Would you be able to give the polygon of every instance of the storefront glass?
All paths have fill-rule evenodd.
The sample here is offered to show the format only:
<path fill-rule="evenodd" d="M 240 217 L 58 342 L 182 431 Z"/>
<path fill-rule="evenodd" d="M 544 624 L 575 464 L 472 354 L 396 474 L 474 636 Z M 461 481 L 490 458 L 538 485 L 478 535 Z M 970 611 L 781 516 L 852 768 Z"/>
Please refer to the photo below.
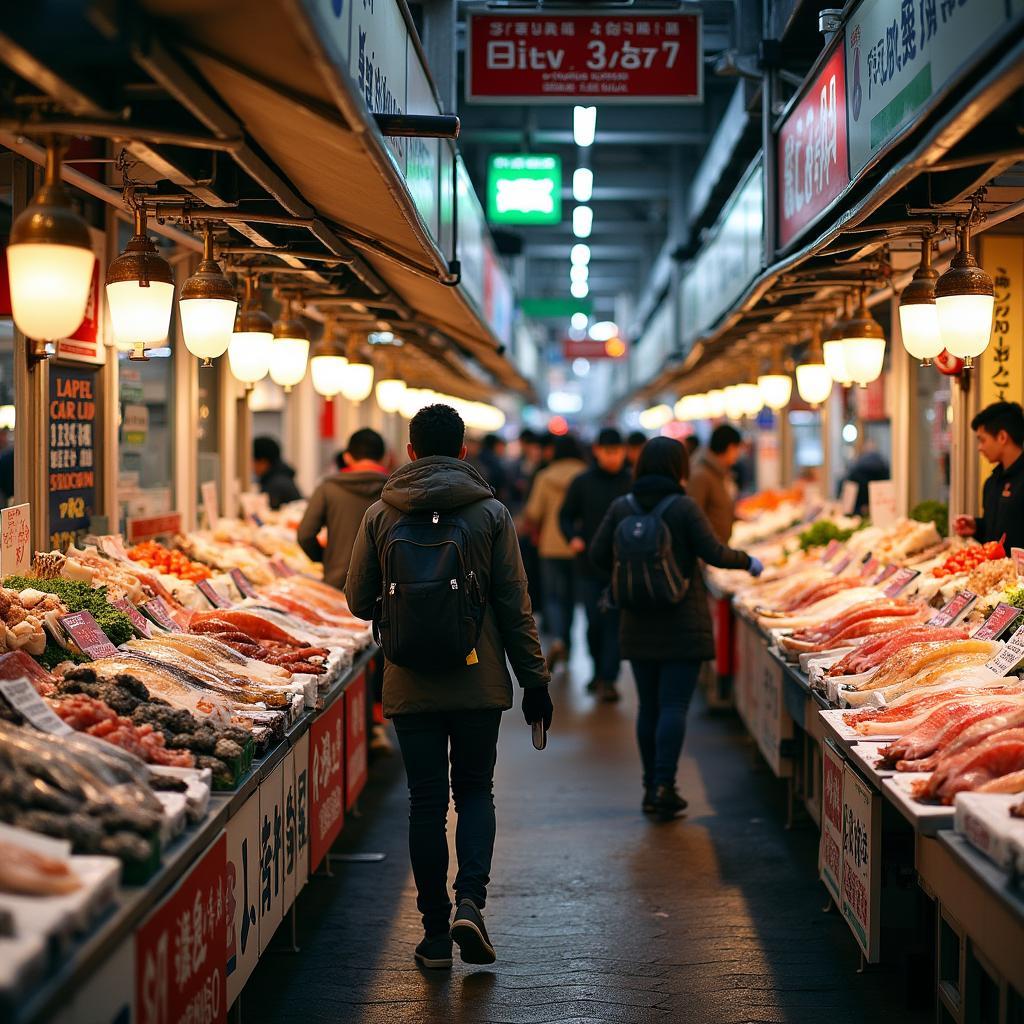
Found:
<path fill-rule="evenodd" d="M 0 315 L 0 505 L 7 505 L 13 497 L 13 455 L 15 420 L 13 361 L 14 327 L 9 311 Z M 12 220 L 12 173 L 13 155 L 7 152 L 0 154 L 0 235 L 6 237 L 9 233 Z"/>

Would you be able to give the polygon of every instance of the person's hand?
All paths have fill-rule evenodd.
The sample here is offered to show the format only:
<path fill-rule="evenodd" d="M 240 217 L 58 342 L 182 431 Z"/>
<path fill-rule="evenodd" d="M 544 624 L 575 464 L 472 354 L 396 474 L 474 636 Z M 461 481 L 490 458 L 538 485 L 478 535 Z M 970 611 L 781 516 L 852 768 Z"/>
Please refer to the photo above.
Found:
<path fill-rule="evenodd" d="M 764 565 L 760 560 L 753 556 L 750 556 L 750 564 L 748 568 L 749 574 L 755 578 L 760 576 L 764 570 Z"/>
<path fill-rule="evenodd" d="M 552 721 L 553 713 L 553 706 L 547 685 L 523 688 L 522 708 L 525 720 L 529 726 L 538 721 L 543 721 L 545 730 L 549 729 Z"/>
<path fill-rule="evenodd" d="M 574 554 L 581 555 L 585 553 L 587 548 L 585 540 L 579 537 L 574 537 L 569 541 L 569 545 Z"/>
<path fill-rule="evenodd" d="M 976 532 L 977 526 L 975 517 L 968 515 L 959 515 L 954 518 L 953 528 L 955 533 L 960 536 L 966 537 L 973 536 Z"/>

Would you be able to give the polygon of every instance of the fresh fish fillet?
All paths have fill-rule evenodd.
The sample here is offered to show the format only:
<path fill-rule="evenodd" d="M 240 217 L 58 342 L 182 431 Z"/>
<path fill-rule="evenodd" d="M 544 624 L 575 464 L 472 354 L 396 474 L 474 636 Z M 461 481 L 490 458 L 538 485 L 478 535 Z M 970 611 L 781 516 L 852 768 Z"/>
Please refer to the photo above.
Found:
<path fill-rule="evenodd" d="M 815 626 L 831 618 L 857 603 L 879 594 L 876 589 L 864 587 L 854 587 L 834 594 L 792 613 L 785 613 L 781 615 L 775 613 L 758 615 L 761 625 L 769 629 L 798 629 Z"/>
<path fill-rule="evenodd" d="M 930 771 L 935 769 L 944 758 L 954 756 L 974 746 L 993 734 L 1024 726 L 1024 695 L 1001 709 L 991 703 L 980 706 L 981 717 L 960 730 L 958 734 L 943 736 L 931 756 L 914 761 L 900 761 L 896 767 L 902 771 Z"/>
<path fill-rule="evenodd" d="M 782 638 L 782 645 L 790 650 L 805 653 L 824 652 L 846 646 L 853 642 L 906 627 L 908 619 L 904 614 L 899 616 L 882 616 L 859 619 L 825 637 L 815 640 L 799 640 L 792 636 Z M 913 617 L 913 621 L 923 622 L 927 613 L 918 611 Z"/>
<path fill-rule="evenodd" d="M 301 647 L 305 644 L 286 630 L 258 612 L 241 609 L 222 609 L 196 613 L 193 618 L 194 623 L 210 620 L 220 620 L 226 622 L 256 640 L 272 640 Z"/>
<path fill-rule="evenodd" d="M 834 676 L 856 674 L 860 674 L 882 664 L 887 658 L 906 647 L 922 642 L 946 642 L 968 638 L 968 631 L 960 627 L 944 627 L 912 626 L 891 633 L 869 642 L 847 655 L 829 669 L 828 674 Z"/>
<path fill-rule="evenodd" d="M 888 617 L 903 617 L 917 614 L 921 610 L 919 606 L 894 599 L 883 601 L 868 601 L 860 602 L 834 618 L 818 626 L 795 632 L 794 639 L 818 641 L 827 639 L 853 624 L 864 619 Z"/>
<path fill-rule="evenodd" d="M 1024 729 L 1011 729 L 994 735 L 959 756 L 947 760 L 926 780 L 914 787 L 914 795 L 921 799 L 934 799 L 950 805 L 958 792 L 971 791 L 1009 774 L 1024 771 Z"/>
<path fill-rule="evenodd" d="M 990 689 L 978 687 L 965 687 L 951 690 L 946 688 L 931 688 L 924 694 L 914 691 L 901 697 L 881 708 L 867 708 L 846 713 L 843 718 L 845 724 L 865 736 L 878 735 L 902 735 L 919 725 L 936 709 L 951 702 L 967 699 L 974 699 L 980 702 L 996 702 L 1011 694 L 1024 694 L 1019 688 L 1001 686 Z"/>
<path fill-rule="evenodd" d="M 53 858 L 27 848 L 19 844 L 0 841 L 0 891 L 20 895 L 41 896 L 66 894 L 81 888 L 81 881 L 71 869 L 66 861 Z"/>
<path fill-rule="evenodd" d="M 912 644 L 886 659 L 868 681 L 857 689 L 881 689 L 900 680 L 905 680 L 922 672 L 939 663 L 950 666 L 973 664 L 972 658 L 981 657 L 982 663 L 990 659 L 1002 648 L 997 641 L 962 640 L 954 643 L 939 643 L 933 642 Z"/>
<path fill-rule="evenodd" d="M 1009 710 L 1015 705 L 1011 702 L 977 704 L 972 698 L 948 703 L 932 711 L 922 723 L 880 751 L 882 763 L 888 766 L 923 759 L 953 740 L 970 727 L 980 721 Z M 913 770 L 908 767 L 900 770 Z"/>
<path fill-rule="evenodd" d="M 1024 792 L 1024 770 L 1018 770 L 991 780 L 978 787 L 975 791 L 981 793 L 996 793 L 1013 794 Z M 1018 813 L 1016 817 L 1024 816 Z"/>

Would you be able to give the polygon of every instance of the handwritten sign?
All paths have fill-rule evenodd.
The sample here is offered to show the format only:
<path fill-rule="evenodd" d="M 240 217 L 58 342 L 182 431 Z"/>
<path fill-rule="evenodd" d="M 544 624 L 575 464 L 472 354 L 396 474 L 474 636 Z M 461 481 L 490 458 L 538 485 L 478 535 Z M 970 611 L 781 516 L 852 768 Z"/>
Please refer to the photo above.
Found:
<path fill-rule="evenodd" d="M 229 575 L 241 594 L 243 598 L 255 598 L 259 595 L 252 583 L 240 569 L 235 568 L 230 570 Z"/>
<path fill-rule="evenodd" d="M 972 634 L 972 639 L 983 640 L 996 640 L 1012 625 L 1017 621 L 1021 614 L 1021 610 L 1004 603 L 999 603 L 982 625 Z"/>
<path fill-rule="evenodd" d="M 96 484 L 94 434 L 97 413 L 96 390 L 97 372 L 93 369 L 52 364 L 49 371 L 49 431 L 48 440 L 49 540 L 52 548 L 62 550 L 79 541 L 86 531 L 96 508 Z"/>
<path fill-rule="evenodd" d="M 886 598 L 895 598 L 909 586 L 920 574 L 919 570 L 907 568 L 902 568 L 893 573 L 883 591 Z"/>
<path fill-rule="evenodd" d="M 847 480 L 843 482 L 840 495 L 840 506 L 843 514 L 847 516 L 855 515 L 857 498 L 859 491 L 859 485 L 854 481 Z"/>
<path fill-rule="evenodd" d="M 91 613 L 87 611 L 80 611 L 59 617 L 59 622 L 83 653 L 93 660 L 100 658 L 115 656 L 118 652 L 114 644 L 108 639 Z"/>
<path fill-rule="evenodd" d="M 65 735 L 73 731 L 71 727 L 61 719 L 43 699 L 30 681 L 25 678 L 0 680 L 0 692 L 13 709 L 20 713 L 24 719 L 40 731 L 56 735 Z"/>
<path fill-rule="evenodd" d="M 149 622 L 127 598 L 122 598 L 111 601 L 112 605 L 128 617 L 137 635 L 148 640 L 152 637 L 152 633 Z"/>
<path fill-rule="evenodd" d="M 28 571 L 31 561 L 31 530 L 30 505 L 26 503 L 3 509 L 0 513 L 0 576 L 21 575 Z"/>
<path fill-rule="evenodd" d="M 158 597 L 145 602 L 142 606 L 143 610 L 160 626 L 164 629 L 171 632 L 182 632 L 163 598 Z"/>
<path fill-rule="evenodd" d="M 877 962 L 879 955 L 880 929 L 880 796 L 865 785 L 847 764 L 843 773 L 843 806 L 842 835 L 843 851 L 841 905 L 842 912 L 868 962 Z"/>
<path fill-rule="evenodd" d="M 822 745 L 822 795 L 821 828 L 819 851 L 819 875 L 838 906 L 841 902 L 841 894 L 843 826 L 842 806 L 843 784 L 843 759 L 826 741 Z"/>
<path fill-rule="evenodd" d="M 226 987 L 228 1004 L 233 1005 L 259 959 L 259 929 L 257 908 L 259 904 L 260 858 L 260 798 L 257 790 L 229 819 L 226 831 L 227 848 L 226 877 L 226 910 L 228 930 L 226 956 Z"/>
<path fill-rule="evenodd" d="M 216 481 L 208 481 L 201 484 L 200 488 L 202 505 L 206 515 L 208 528 L 213 530 L 216 526 L 219 518 L 219 506 L 218 489 Z"/>
<path fill-rule="evenodd" d="M 895 488 L 891 479 L 882 481 L 870 481 L 868 485 L 869 495 L 869 515 L 873 525 L 884 529 L 894 524 L 898 518 Z"/>
<path fill-rule="evenodd" d="M 209 580 L 201 580 L 196 583 L 197 588 L 211 604 L 214 608 L 225 608 L 230 607 L 231 603 L 219 593 Z"/>
<path fill-rule="evenodd" d="M 1021 625 L 1006 644 L 1001 652 L 994 657 L 986 664 L 986 668 L 999 675 L 1006 675 L 1013 671 L 1024 659 L 1024 625 Z"/>
<path fill-rule="evenodd" d="M 927 625 L 938 627 L 948 627 L 953 625 L 964 617 L 977 600 L 977 595 L 967 590 L 963 590 L 958 593 L 928 620 Z"/>

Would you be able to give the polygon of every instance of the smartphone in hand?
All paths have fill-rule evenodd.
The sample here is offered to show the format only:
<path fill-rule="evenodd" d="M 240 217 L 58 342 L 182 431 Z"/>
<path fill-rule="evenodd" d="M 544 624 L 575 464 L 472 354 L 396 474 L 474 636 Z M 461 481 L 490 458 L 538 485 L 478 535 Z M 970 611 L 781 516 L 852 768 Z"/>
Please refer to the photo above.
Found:
<path fill-rule="evenodd" d="M 541 750 L 545 749 L 547 740 L 547 732 L 541 719 L 532 723 L 531 727 L 532 731 L 532 739 L 533 745 L 537 750 Z"/>

